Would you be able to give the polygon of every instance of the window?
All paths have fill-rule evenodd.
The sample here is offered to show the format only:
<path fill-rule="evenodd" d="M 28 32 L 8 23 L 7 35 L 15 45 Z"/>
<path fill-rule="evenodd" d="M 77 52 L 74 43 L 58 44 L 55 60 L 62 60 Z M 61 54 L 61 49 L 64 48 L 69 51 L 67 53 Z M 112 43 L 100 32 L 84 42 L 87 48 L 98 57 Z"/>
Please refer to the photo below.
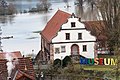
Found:
<path fill-rule="evenodd" d="M 78 39 L 82 39 L 82 33 L 78 33 Z"/>
<path fill-rule="evenodd" d="M 75 27 L 75 22 L 71 22 L 71 27 Z"/>
<path fill-rule="evenodd" d="M 66 33 L 66 40 L 70 40 L 70 33 Z"/>
<path fill-rule="evenodd" d="M 83 45 L 83 52 L 87 51 L 87 45 Z"/>
<path fill-rule="evenodd" d="M 65 46 L 61 46 L 61 52 L 66 52 Z"/>
<path fill-rule="evenodd" d="M 59 54 L 60 53 L 60 49 L 59 48 L 55 48 L 55 54 Z"/>

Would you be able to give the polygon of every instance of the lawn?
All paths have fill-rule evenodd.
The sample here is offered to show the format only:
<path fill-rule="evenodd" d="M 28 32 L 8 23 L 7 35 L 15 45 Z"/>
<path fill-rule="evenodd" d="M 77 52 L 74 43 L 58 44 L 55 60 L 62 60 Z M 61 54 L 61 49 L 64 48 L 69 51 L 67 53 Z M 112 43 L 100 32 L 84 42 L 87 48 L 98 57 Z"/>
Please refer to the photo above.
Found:
<path fill-rule="evenodd" d="M 103 72 L 104 72 L 106 77 L 111 79 L 114 80 L 115 80 L 115 71 L 116 73 L 115 67 L 117 66 L 109 65 L 84 65 L 76 64 L 74 67 L 78 69 L 81 68 L 83 68 L 85 70 L 91 70 L 96 72 L 100 72 L 98 71 Z M 120 72 L 120 69 L 119 70 Z"/>
<path fill-rule="evenodd" d="M 103 71 L 114 71 L 115 70 L 115 66 L 108 65 L 110 66 L 106 65 L 82 65 L 80 66 L 86 70 L 90 70 Z"/>

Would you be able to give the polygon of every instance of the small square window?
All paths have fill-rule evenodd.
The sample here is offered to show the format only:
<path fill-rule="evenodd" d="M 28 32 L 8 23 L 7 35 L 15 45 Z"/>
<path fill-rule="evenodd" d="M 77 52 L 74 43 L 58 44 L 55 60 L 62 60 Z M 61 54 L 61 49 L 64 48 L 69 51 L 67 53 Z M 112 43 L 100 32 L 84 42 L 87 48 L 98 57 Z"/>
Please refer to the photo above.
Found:
<path fill-rule="evenodd" d="M 71 27 L 75 27 L 75 22 L 71 22 Z"/>
<path fill-rule="evenodd" d="M 66 33 L 66 40 L 70 40 L 70 33 Z"/>
<path fill-rule="evenodd" d="M 65 46 L 61 46 L 61 52 L 66 52 Z"/>
<path fill-rule="evenodd" d="M 60 49 L 59 48 L 55 48 L 55 54 L 59 54 L 60 53 Z"/>
<path fill-rule="evenodd" d="M 83 52 L 86 52 L 87 50 L 87 45 L 83 45 Z"/>
<path fill-rule="evenodd" d="M 78 33 L 78 39 L 82 39 L 82 33 Z"/>

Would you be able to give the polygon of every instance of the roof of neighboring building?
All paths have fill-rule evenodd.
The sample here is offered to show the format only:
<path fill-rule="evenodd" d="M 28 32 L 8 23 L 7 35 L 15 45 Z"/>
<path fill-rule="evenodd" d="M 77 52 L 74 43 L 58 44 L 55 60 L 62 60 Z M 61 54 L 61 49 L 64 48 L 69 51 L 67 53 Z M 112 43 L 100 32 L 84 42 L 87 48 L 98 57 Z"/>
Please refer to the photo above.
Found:
<path fill-rule="evenodd" d="M 72 15 L 68 13 L 60 10 L 59 9 L 56 13 L 50 20 L 47 24 L 44 29 L 41 33 L 42 36 L 46 39 L 47 39 L 47 41 L 51 42 L 52 39 L 56 34 L 59 30 L 62 24 L 66 23 L 68 18 Z"/>
<path fill-rule="evenodd" d="M 6 59 L 6 54 L 8 54 L 13 58 L 22 58 L 22 55 L 20 51 L 17 51 L 13 52 L 0 52 L 0 59 Z"/>
<path fill-rule="evenodd" d="M 13 80 L 14 76 L 15 78 L 15 80 L 19 80 L 20 77 L 26 77 L 31 80 L 35 80 L 35 74 L 33 66 L 32 61 L 29 57 L 25 57 L 21 58 L 14 58 L 12 62 L 14 63 L 12 64 L 16 67 L 12 70 L 11 76 L 10 74 L 11 80 Z M 7 60 L 5 59 L 0 59 L 0 80 L 7 80 L 8 75 L 7 66 Z"/>
<path fill-rule="evenodd" d="M 7 64 L 6 66 L 7 60 L 5 59 L 0 59 L 0 80 L 7 80 L 7 75 L 8 77 L 7 70 Z"/>
<path fill-rule="evenodd" d="M 60 10 L 59 9 L 56 13 L 50 20 L 47 24 L 44 29 L 41 33 L 42 37 L 48 41 L 51 42 L 52 38 L 54 38 L 59 30 L 60 30 L 61 25 L 65 23 L 66 23 L 68 18 L 71 17 L 72 14 L 70 14 L 66 12 Z M 87 30 L 91 31 L 91 34 L 95 36 L 96 36 L 97 40 L 103 40 L 107 39 L 107 38 L 104 33 L 105 32 L 101 32 L 104 31 L 105 27 L 103 21 L 84 21 L 81 23 L 84 23 Z"/>
<path fill-rule="evenodd" d="M 107 40 L 107 37 L 105 35 L 105 26 L 103 21 L 86 21 L 82 22 L 84 23 L 87 30 L 91 31 L 91 34 L 95 36 L 96 36 L 97 40 L 103 40 L 101 41 L 106 40 Z"/>
<path fill-rule="evenodd" d="M 22 78 L 20 77 L 24 77 L 24 76 L 28 78 L 30 79 L 28 80 L 35 80 L 35 78 L 27 74 L 26 73 L 19 70 L 16 72 L 16 76 L 15 80 L 18 80 Z"/>
<path fill-rule="evenodd" d="M 15 80 L 20 79 L 18 78 L 23 77 L 23 75 L 29 78 L 31 79 L 29 80 L 35 80 L 35 75 L 33 66 L 32 61 L 29 57 L 24 57 L 22 58 L 18 58 L 18 60 L 16 61 L 18 61 L 14 70 L 13 71 L 17 74 L 15 75 L 16 74 L 11 75 L 13 79 L 14 76 L 15 78 Z"/>

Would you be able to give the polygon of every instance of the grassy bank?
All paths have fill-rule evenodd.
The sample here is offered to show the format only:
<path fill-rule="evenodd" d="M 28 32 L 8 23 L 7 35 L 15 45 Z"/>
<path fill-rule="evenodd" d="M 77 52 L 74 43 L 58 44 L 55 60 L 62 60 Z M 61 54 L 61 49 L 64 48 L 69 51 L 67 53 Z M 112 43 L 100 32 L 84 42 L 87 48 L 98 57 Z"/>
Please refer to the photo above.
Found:
<path fill-rule="evenodd" d="M 103 78 L 106 77 L 109 79 L 115 80 L 116 78 L 116 66 L 110 65 L 83 65 L 77 64 L 73 66 L 75 67 L 74 68 L 78 69 L 83 68 L 81 69 L 85 70 L 89 72 L 87 73 L 90 73 L 89 71 L 91 71 L 95 72 L 93 74 L 92 72 L 91 75 L 95 74 L 96 76 L 97 73 L 104 74 L 100 76 L 103 76 Z M 119 68 L 119 72 L 120 74 L 120 70 Z M 120 80 L 120 75 L 119 78 Z"/>

